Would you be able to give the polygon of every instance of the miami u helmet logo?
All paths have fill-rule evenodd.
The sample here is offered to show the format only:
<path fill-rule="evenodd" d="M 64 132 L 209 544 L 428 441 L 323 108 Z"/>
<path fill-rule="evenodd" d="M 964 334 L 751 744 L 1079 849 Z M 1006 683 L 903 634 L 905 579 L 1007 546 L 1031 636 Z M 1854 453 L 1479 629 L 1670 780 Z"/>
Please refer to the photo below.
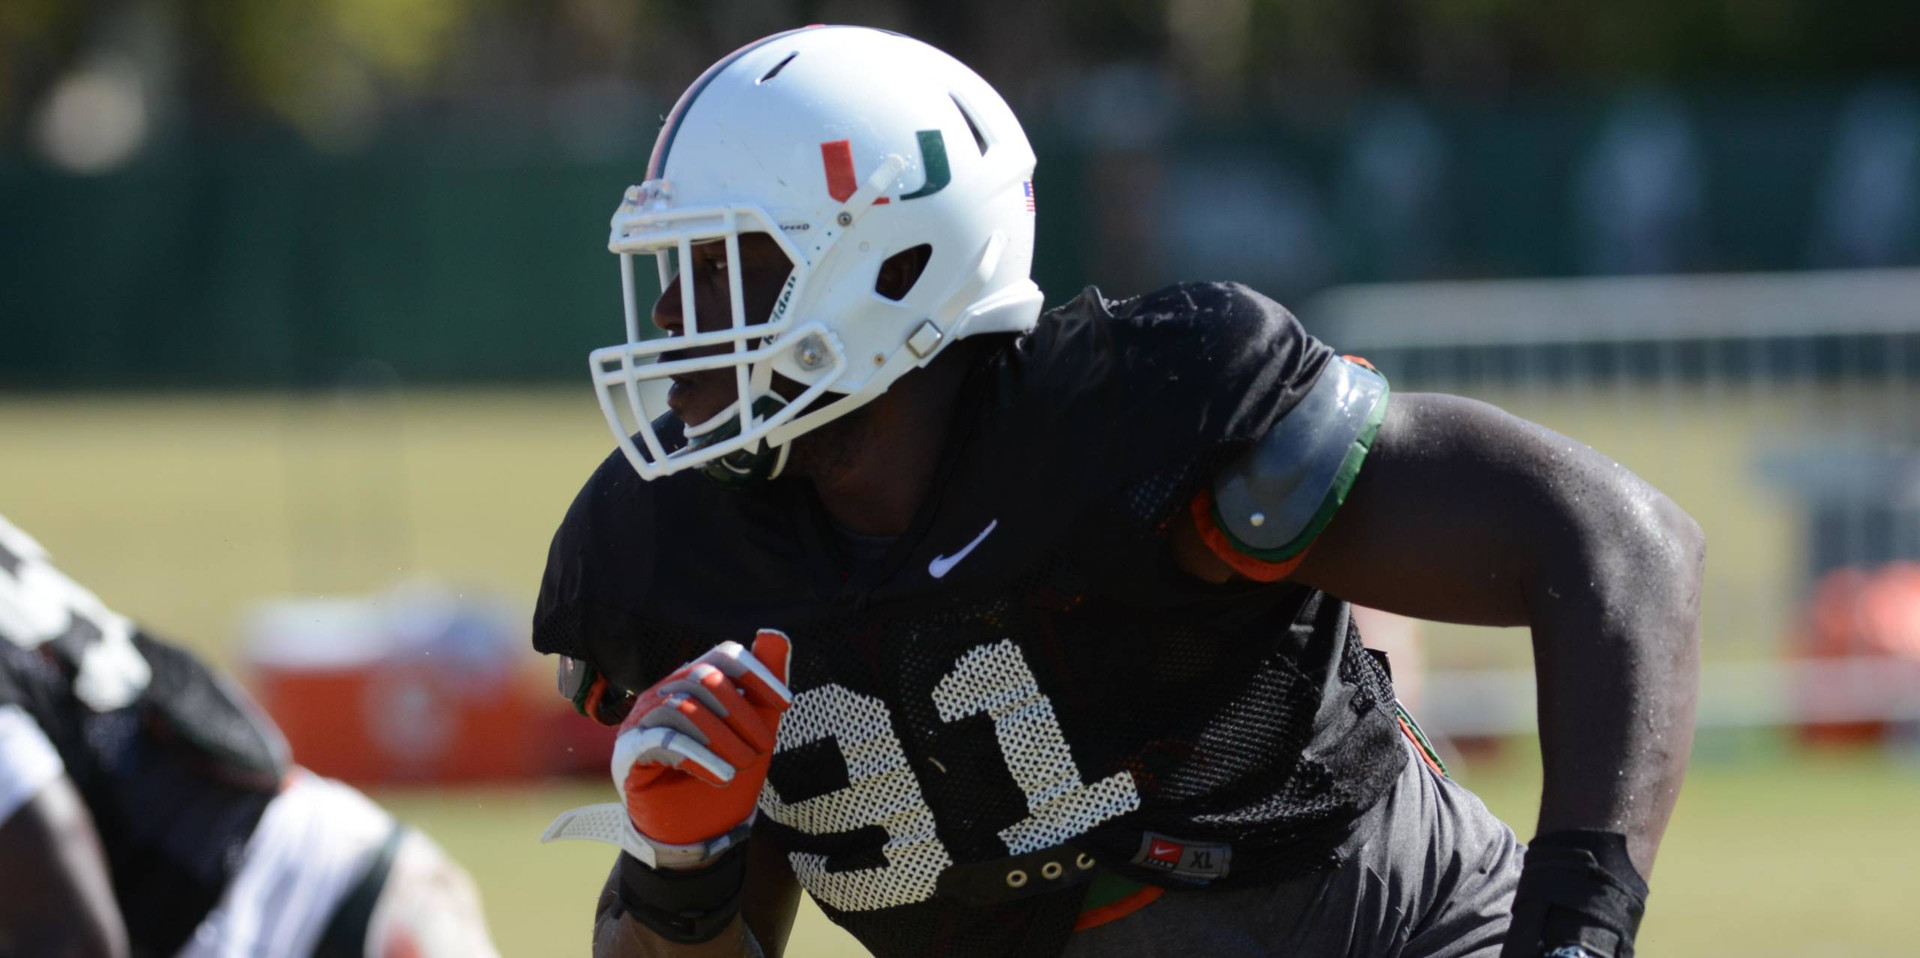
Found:
<path fill-rule="evenodd" d="M 899 197 L 904 201 L 932 195 L 945 188 L 951 182 L 951 171 L 942 133 L 936 129 L 915 131 L 926 175 L 923 187 Z M 857 189 L 857 181 L 850 148 L 850 141 L 846 139 L 820 143 L 829 195 L 838 202 L 845 202 Z M 875 200 L 875 205 L 888 203 L 890 199 L 883 197 Z"/>

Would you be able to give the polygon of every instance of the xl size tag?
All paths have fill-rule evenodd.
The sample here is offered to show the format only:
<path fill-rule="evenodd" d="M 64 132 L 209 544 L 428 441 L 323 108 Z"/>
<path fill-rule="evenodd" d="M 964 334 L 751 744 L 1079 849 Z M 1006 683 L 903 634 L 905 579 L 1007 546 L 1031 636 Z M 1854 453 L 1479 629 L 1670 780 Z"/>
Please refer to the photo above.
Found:
<path fill-rule="evenodd" d="M 1208 882 L 1228 875 L 1232 846 L 1222 843 L 1196 843 L 1173 838 L 1155 832 L 1145 832 L 1139 850 L 1131 860 L 1133 864 L 1164 871 L 1179 877 L 1202 882 Z"/>

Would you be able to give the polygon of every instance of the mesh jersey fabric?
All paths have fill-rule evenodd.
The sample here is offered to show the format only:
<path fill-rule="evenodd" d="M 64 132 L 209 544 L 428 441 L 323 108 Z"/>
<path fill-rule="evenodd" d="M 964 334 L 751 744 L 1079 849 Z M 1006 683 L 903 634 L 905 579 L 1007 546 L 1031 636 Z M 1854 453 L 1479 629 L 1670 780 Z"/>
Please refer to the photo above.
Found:
<path fill-rule="evenodd" d="M 1231 848 L 1231 869 L 1206 878 L 1225 887 L 1328 866 L 1355 818 L 1386 789 L 1403 763 L 1387 677 L 1360 646 L 1345 603 L 1297 584 L 1205 584 L 1178 569 L 1164 540 L 1167 526 L 1218 468 L 1285 416 L 1334 355 L 1277 304 L 1238 284 L 1186 284 L 1115 302 L 1090 289 L 981 362 L 961 392 L 931 495 L 883 560 L 851 570 L 837 560 L 830 524 L 806 482 L 785 479 L 735 493 L 683 474 L 644 484 L 616 454 L 582 488 L 555 537 L 534 618 L 535 647 L 592 661 L 615 685 L 638 690 L 715 643 L 778 627 L 792 636 L 794 707 L 783 723 L 754 839 L 776 842 L 821 907 L 877 955 L 1054 954 L 1078 913 L 1081 888 L 1048 893 L 1038 875 L 1017 901 L 963 906 L 950 894 L 962 870 L 1064 847 L 1138 880 L 1178 885 L 1191 878 L 1134 862 L 1148 833 Z"/>
<path fill-rule="evenodd" d="M 232 767 L 226 756 L 198 744 L 235 739 L 244 732 L 224 726 L 232 714 L 206 707 L 209 696 L 224 696 L 226 690 L 191 656 L 137 632 L 134 645 L 153 667 L 154 678 L 140 698 L 123 708 L 97 713 L 75 697 L 73 668 L 56 653 L 57 640 L 29 650 L 0 640 L 0 704 L 14 704 L 30 715 L 54 746 L 94 819 L 135 956 L 174 955 L 217 901 L 238 867 L 249 837 L 274 794 L 274 783 L 250 769 Z"/>

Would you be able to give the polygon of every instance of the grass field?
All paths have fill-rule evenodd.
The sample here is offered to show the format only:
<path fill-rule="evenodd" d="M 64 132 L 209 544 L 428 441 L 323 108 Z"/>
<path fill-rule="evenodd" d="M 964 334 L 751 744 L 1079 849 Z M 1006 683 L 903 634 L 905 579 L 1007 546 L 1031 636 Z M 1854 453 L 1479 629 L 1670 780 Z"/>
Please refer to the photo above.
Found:
<path fill-rule="evenodd" d="M 552 392 L 432 392 L 406 395 L 0 397 L 0 510 L 43 541 L 63 567 L 113 605 L 231 665 L 236 624 L 247 604 L 272 596 L 360 593 L 421 576 L 532 602 L 549 535 L 579 483 L 610 447 L 591 395 L 583 388 Z M 1868 754 L 1812 756 L 1764 742 L 1762 748 L 1705 746 L 1692 774 L 1661 861 L 1641 953 L 1650 956 L 1884 956 L 1920 950 L 1920 910 L 1909 902 L 1920 887 L 1920 769 Z M 1709 654 L 1752 654 L 1780 632 L 1785 606 L 1773 588 L 1790 567 L 1788 525 L 1751 485 L 1749 448 L 1705 422 L 1666 410 L 1659 440 L 1617 404 L 1598 414 L 1547 401 L 1531 413 L 1642 470 L 1699 516 L 1716 547 L 1707 605 Z M 608 791 L 592 781 L 513 788 L 382 791 L 378 798 L 438 838 L 475 873 L 505 955 L 584 954 L 592 903 L 611 857 L 601 848 L 577 844 L 539 846 L 535 838 L 557 811 L 606 798 Z M 1529 833 L 1537 775 L 1524 747 L 1495 762 L 1475 763 L 1462 777 L 1523 834 Z M 1455 665 L 1525 655 L 1519 633 L 1436 631 L 1430 661 Z M 791 953 L 802 956 L 847 954 L 851 944 L 810 910 Z"/>

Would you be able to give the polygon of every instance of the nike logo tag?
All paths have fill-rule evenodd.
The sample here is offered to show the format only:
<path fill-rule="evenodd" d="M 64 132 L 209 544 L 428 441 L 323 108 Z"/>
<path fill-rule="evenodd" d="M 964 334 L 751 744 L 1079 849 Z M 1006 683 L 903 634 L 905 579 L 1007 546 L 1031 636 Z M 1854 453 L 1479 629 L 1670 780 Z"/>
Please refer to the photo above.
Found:
<path fill-rule="evenodd" d="M 969 555 L 997 526 L 997 519 L 993 519 L 979 535 L 963 548 L 950 556 L 940 555 L 931 560 L 928 567 L 929 574 L 936 579 L 942 578 L 955 566 Z"/>
<path fill-rule="evenodd" d="M 1168 872 L 1186 879 L 1204 883 L 1226 876 L 1230 872 L 1231 846 L 1223 843 L 1195 843 L 1150 832 L 1144 832 L 1138 850 L 1131 860 L 1132 864 Z"/>

